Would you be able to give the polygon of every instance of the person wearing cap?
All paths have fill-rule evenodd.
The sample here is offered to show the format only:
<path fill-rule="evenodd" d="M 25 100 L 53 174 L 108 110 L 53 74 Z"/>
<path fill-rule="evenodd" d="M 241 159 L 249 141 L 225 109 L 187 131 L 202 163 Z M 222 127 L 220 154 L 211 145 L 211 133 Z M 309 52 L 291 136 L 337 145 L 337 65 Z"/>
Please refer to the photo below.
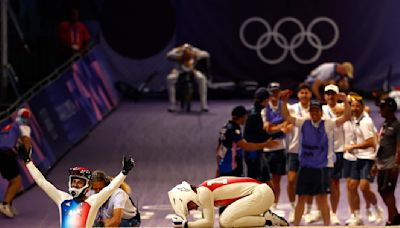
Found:
<path fill-rule="evenodd" d="M 197 227 L 215 227 L 214 224 L 215 217 L 214 212 L 214 207 L 226 206 L 226 210 L 219 216 L 219 223 L 220 227 L 262 227 L 267 225 L 272 226 L 288 226 L 287 221 L 281 217 L 268 210 L 274 201 L 274 194 L 271 188 L 266 184 L 254 179 L 246 177 L 218 177 L 220 178 L 210 179 L 205 181 L 197 187 L 192 185 L 185 181 L 177 185 L 168 192 L 169 200 L 173 209 L 176 214 L 172 218 L 172 225 L 175 227 L 182 227 L 186 228 Z M 202 218 L 194 221 L 187 221 L 191 210 L 195 210 L 198 209 L 202 211 Z"/>
<path fill-rule="evenodd" d="M 26 108 L 22 108 L 17 111 L 17 115 L 15 121 L 4 126 L 0 131 L 0 172 L 3 178 L 9 181 L 7 188 L 3 197 L 3 201 L 0 205 L 0 213 L 9 218 L 13 218 L 18 213 L 12 204 L 14 199 L 18 192 L 20 192 L 22 188 L 22 177 L 21 179 L 17 157 L 16 148 L 21 146 L 27 148 L 27 149 L 31 147 L 31 128 L 29 124 L 32 115 L 30 110 Z M 5 135 L 13 136 L 6 139 Z"/>
<path fill-rule="evenodd" d="M 261 112 L 266 106 L 269 98 L 269 93 L 267 89 L 263 87 L 257 89 L 254 95 L 254 104 L 249 112 L 248 117 L 244 126 L 244 131 L 243 136 L 246 141 L 254 143 L 259 143 L 263 142 L 269 138 L 268 134 L 264 128 Z M 245 160 L 247 168 L 247 176 L 253 178 L 257 179 L 263 182 L 267 182 L 271 185 L 272 184 L 270 181 L 271 177 L 268 170 L 261 171 L 260 157 L 262 152 L 262 149 L 258 150 L 252 151 L 246 151 L 245 156 Z M 265 175 L 260 175 L 263 173 Z"/>
<path fill-rule="evenodd" d="M 268 85 L 267 89 L 270 95 L 269 100 L 265 109 L 263 109 L 261 114 L 263 118 L 264 127 L 274 140 L 275 140 L 279 143 L 276 147 L 264 148 L 264 153 L 261 154 L 261 159 L 262 175 L 269 175 L 268 172 L 272 175 L 272 189 L 274 190 L 275 198 L 275 202 L 272 207 L 272 211 L 276 209 L 279 200 L 280 194 L 280 187 L 281 177 L 286 174 L 285 136 L 285 132 L 287 132 L 288 122 L 284 120 L 283 116 L 281 114 L 281 110 L 280 106 L 282 105 L 280 99 L 280 84 L 277 82 L 272 82 Z"/>
<path fill-rule="evenodd" d="M 373 180 L 373 176 L 371 174 L 372 167 L 376 158 L 377 136 L 377 131 L 372 119 L 365 113 L 365 103 L 362 97 L 354 93 L 351 97 L 351 117 L 349 126 L 346 126 L 345 145 L 344 150 L 346 154 L 348 153 L 353 158 L 351 164 L 349 177 L 346 181 L 349 199 L 349 204 L 352 214 L 351 218 L 346 221 L 346 225 L 362 225 L 363 223 L 360 213 L 360 203 L 358 189 L 359 187 L 363 194 L 367 208 L 368 221 L 380 224 L 383 220 L 383 210 L 378 205 L 376 195 L 370 188 L 370 184 Z M 370 205 L 373 205 L 374 210 L 370 210 Z"/>
<path fill-rule="evenodd" d="M 138 227 L 140 224 L 140 214 L 137 208 L 133 202 L 130 196 L 132 191 L 129 185 L 125 182 L 123 182 L 120 187 L 115 190 L 107 200 L 100 208 L 95 219 L 94 226 L 99 227 Z M 113 177 L 107 175 L 104 171 L 100 170 L 96 170 L 92 172 L 91 184 L 91 188 L 90 195 L 99 193 L 103 189 L 109 185 L 113 179 Z"/>
<path fill-rule="evenodd" d="M 217 160 L 217 169 L 216 176 L 243 176 L 243 150 L 248 151 L 253 151 L 262 149 L 266 147 L 271 147 L 276 145 L 275 141 L 271 139 L 266 140 L 262 142 L 257 143 L 247 142 L 242 136 L 241 127 L 245 122 L 248 116 L 248 112 L 245 107 L 241 106 L 237 106 L 233 109 L 231 114 L 232 118 L 220 129 L 218 142 L 216 150 Z"/>
<path fill-rule="evenodd" d="M 343 155 L 345 140 L 345 136 L 343 126 L 334 127 L 334 150 L 336 158 L 334 164 L 332 171 L 331 178 L 331 192 L 330 196 L 331 210 L 330 218 L 331 216 L 331 223 L 334 225 L 340 225 L 340 221 L 337 217 L 336 212 L 338 207 L 340 196 L 340 179 L 342 178 L 343 168 Z M 343 114 L 344 104 L 338 102 L 339 87 L 333 84 L 325 85 L 324 92 L 324 97 L 326 104 L 322 106 L 323 114 L 323 119 L 333 119 L 337 118 Z"/>
<path fill-rule="evenodd" d="M 396 206 L 395 190 L 396 188 L 400 164 L 400 123 L 395 115 L 397 108 L 396 100 L 390 97 L 387 97 L 379 102 L 379 106 L 381 115 L 385 120 L 381 127 L 378 135 L 379 143 L 379 147 L 375 163 L 372 169 L 372 173 L 377 175 L 378 191 L 388 209 L 388 220 L 386 225 L 400 225 L 400 216 Z"/>
<path fill-rule="evenodd" d="M 299 168 L 299 160 L 298 155 L 300 147 L 299 135 L 300 131 L 299 127 L 292 126 L 290 130 L 286 135 L 287 153 L 287 193 L 291 208 L 288 219 L 288 223 L 293 223 L 294 219 L 295 206 L 296 194 L 296 189 L 297 175 Z M 295 116 L 299 118 L 309 118 L 309 108 L 312 95 L 311 89 L 309 85 L 305 83 L 299 83 L 297 90 L 297 94 L 298 102 L 288 105 L 288 109 L 291 115 Z M 311 215 L 312 199 L 307 205 L 305 212 L 305 222 L 310 224 L 312 213 Z"/>
<path fill-rule="evenodd" d="M 315 100 L 310 102 L 310 118 L 300 118 L 290 115 L 287 107 L 290 91 L 286 90 L 281 93 L 282 104 L 281 109 L 285 120 L 300 128 L 300 140 L 301 142 L 299 154 L 300 168 L 298 172 L 298 178 L 296 188 L 296 192 L 298 199 L 295 210 L 294 226 L 299 226 L 304 210 L 304 206 L 307 200 L 311 196 L 315 196 L 318 207 L 321 213 L 324 225 L 330 225 L 329 205 L 327 196 L 330 192 L 330 180 L 329 171 L 333 166 L 333 131 L 336 126 L 340 126 L 350 118 L 350 109 L 345 93 L 339 93 L 337 97 L 345 103 L 344 114 L 338 118 L 334 119 L 322 119 L 322 106 L 320 102 Z"/>
<path fill-rule="evenodd" d="M 311 86 L 314 95 L 319 101 L 323 101 L 323 97 L 320 91 L 320 88 L 328 84 L 334 84 L 338 85 L 341 91 L 347 91 L 349 88 L 349 84 L 348 80 L 353 78 L 353 73 L 354 69 L 352 63 L 348 62 L 339 63 L 333 62 L 327 62 L 329 63 L 324 63 L 320 65 L 312 71 L 308 76 L 305 81 L 307 83 Z"/>
<path fill-rule="evenodd" d="M 170 105 L 168 109 L 169 112 L 175 112 L 176 108 L 176 83 L 178 80 L 180 74 L 187 72 L 192 72 L 198 84 L 199 88 L 199 94 L 201 106 L 201 110 L 204 112 L 208 112 L 207 97 L 207 79 L 205 75 L 199 70 L 195 69 L 197 61 L 204 58 L 208 58 L 211 56 L 207 51 L 201 50 L 186 43 L 182 45 L 173 49 L 167 53 L 167 58 L 172 61 L 176 62 L 176 68 L 175 66 L 167 77 L 167 82 L 169 99 Z"/>

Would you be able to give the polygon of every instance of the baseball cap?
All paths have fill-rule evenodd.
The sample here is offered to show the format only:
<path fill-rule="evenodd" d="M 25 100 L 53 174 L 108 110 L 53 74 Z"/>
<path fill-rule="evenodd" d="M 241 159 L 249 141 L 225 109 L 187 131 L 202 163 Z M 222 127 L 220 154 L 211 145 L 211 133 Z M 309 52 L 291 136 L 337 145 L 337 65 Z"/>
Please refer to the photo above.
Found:
<path fill-rule="evenodd" d="M 272 82 L 268 85 L 267 89 L 270 94 L 272 94 L 272 91 L 276 90 L 280 90 L 280 83 L 276 82 Z"/>
<path fill-rule="evenodd" d="M 316 107 L 320 109 L 321 111 L 322 109 L 322 104 L 317 100 L 312 100 L 310 103 L 310 109 L 314 107 L 315 108 Z"/>
<path fill-rule="evenodd" d="M 354 69 L 352 64 L 349 62 L 344 62 L 341 64 L 344 69 L 346 76 L 352 79 L 353 77 L 353 73 Z"/>
<path fill-rule="evenodd" d="M 380 107 L 384 106 L 388 106 L 392 112 L 395 112 L 397 109 L 397 104 L 394 98 L 390 97 L 388 97 L 384 98 L 384 99 L 380 101 L 379 105 Z"/>
<path fill-rule="evenodd" d="M 267 99 L 268 99 L 269 95 L 269 91 L 265 87 L 261 87 L 259 88 L 255 91 L 254 98 L 259 101 L 263 101 Z"/>
<path fill-rule="evenodd" d="M 241 117 L 247 114 L 248 112 L 244 106 L 240 105 L 241 106 L 236 106 L 232 111 L 231 113 L 232 117 Z"/>
<path fill-rule="evenodd" d="M 339 93 L 339 89 L 338 86 L 331 84 L 330 84 L 326 86 L 325 85 L 324 92 L 331 91 L 335 92 L 337 94 Z"/>

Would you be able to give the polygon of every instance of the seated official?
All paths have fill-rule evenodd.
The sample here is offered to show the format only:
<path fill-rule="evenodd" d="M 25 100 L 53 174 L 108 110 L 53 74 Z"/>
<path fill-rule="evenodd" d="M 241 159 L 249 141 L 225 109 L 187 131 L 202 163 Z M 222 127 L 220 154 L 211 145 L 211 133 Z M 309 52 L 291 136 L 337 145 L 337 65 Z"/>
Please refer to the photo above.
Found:
<path fill-rule="evenodd" d="M 121 188 L 116 189 L 106 202 L 101 206 L 96 217 L 95 226 L 114 227 L 136 227 L 140 225 L 140 215 L 137 208 L 132 201 L 129 195 L 131 192 L 129 185 L 124 182 L 120 187 Z M 92 180 L 92 190 L 91 195 L 99 192 L 111 182 L 112 178 L 106 175 L 106 173 L 100 170 L 93 171 Z"/>

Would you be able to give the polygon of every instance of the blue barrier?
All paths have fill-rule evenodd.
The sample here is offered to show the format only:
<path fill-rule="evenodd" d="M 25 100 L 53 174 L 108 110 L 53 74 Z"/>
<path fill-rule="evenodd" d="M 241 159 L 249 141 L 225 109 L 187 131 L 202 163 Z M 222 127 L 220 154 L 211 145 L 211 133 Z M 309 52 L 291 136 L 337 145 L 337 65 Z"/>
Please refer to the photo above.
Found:
<path fill-rule="evenodd" d="M 64 71 L 56 77 L 49 83 L 31 94 L 28 99 L 24 100 L 22 105 L 32 110 L 32 120 L 30 124 L 32 130 L 33 160 L 40 170 L 44 173 L 74 145 L 87 135 L 92 128 L 98 123 L 114 108 L 118 105 L 120 99 L 112 84 L 112 77 L 109 73 L 108 67 L 106 63 L 102 58 L 101 53 L 94 48 L 91 52 L 74 62 Z M 20 160 L 20 167 L 24 189 L 32 185 L 33 180 Z M 10 122 L 15 119 L 16 111 L 12 115 L 0 121 L 0 127 Z M 0 195 L 3 195 L 8 183 L 4 179 L 0 178 Z"/>

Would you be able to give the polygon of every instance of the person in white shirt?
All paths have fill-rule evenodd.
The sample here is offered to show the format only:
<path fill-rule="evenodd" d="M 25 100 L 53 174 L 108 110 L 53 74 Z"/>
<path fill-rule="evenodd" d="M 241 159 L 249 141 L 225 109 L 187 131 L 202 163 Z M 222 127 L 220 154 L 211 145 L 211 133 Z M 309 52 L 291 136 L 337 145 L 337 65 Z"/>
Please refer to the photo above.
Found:
<path fill-rule="evenodd" d="M 296 189 L 297 175 L 299 168 L 299 160 L 298 155 L 300 147 L 300 140 L 299 136 L 300 130 L 299 128 L 292 125 L 288 125 L 292 128 L 286 135 L 287 155 L 287 192 L 291 208 L 288 219 L 288 223 L 293 223 L 294 219 L 295 204 L 296 196 Z M 299 101 L 295 103 L 287 106 L 290 114 L 291 115 L 300 118 L 304 117 L 309 119 L 309 109 L 312 93 L 311 88 L 305 83 L 301 83 L 297 89 L 297 96 Z M 311 206 L 306 208 L 305 216 L 306 224 L 309 219 L 311 210 Z"/>
<path fill-rule="evenodd" d="M 320 102 L 316 101 L 311 101 L 310 106 L 310 119 L 302 118 L 291 116 L 287 108 L 287 103 L 290 91 L 284 91 L 281 93 L 282 105 L 282 114 L 287 122 L 288 121 L 301 129 L 300 134 L 301 145 L 299 153 L 300 168 L 298 174 L 298 178 L 296 188 L 296 192 L 298 199 L 296 206 L 294 223 L 295 227 L 299 225 L 304 211 L 304 206 L 307 200 L 311 196 L 315 196 L 318 207 L 321 213 L 324 225 L 330 225 L 330 218 L 327 194 L 330 193 L 330 178 L 329 174 L 330 170 L 333 166 L 333 131 L 336 126 L 341 126 L 350 116 L 349 105 L 345 94 L 340 93 L 338 99 L 345 101 L 344 115 L 336 119 L 330 120 L 331 119 L 322 120 L 322 106 Z"/>
<path fill-rule="evenodd" d="M 359 208 L 360 208 L 360 203 L 357 189 L 360 187 L 367 205 L 373 205 L 375 212 L 373 215 L 373 211 L 367 208 L 368 218 L 369 221 L 375 221 L 376 224 L 380 224 L 383 220 L 383 213 L 382 209 L 378 207 L 375 193 L 370 189 L 370 184 L 373 180 L 371 173 L 372 167 L 376 158 L 377 150 L 376 151 L 377 143 L 377 131 L 371 118 L 364 113 L 365 105 L 364 100 L 359 96 L 352 96 L 351 105 L 351 109 L 352 115 L 350 127 L 353 134 L 350 144 L 345 145 L 344 150 L 352 154 L 356 157 L 356 161 L 352 165 L 350 173 L 350 180 L 348 184 L 349 196 L 349 202 L 354 211 L 354 215 L 347 221 L 348 225 L 361 225 L 364 223 L 361 219 Z"/>
<path fill-rule="evenodd" d="M 200 71 L 195 69 L 197 61 L 204 58 L 208 58 L 211 56 L 207 51 L 201 50 L 186 43 L 182 45 L 173 49 L 167 53 L 167 58 L 177 63 L 176 67 L 172 69 L 170 73 L 167 77 L 167 81 L 168 91 L 170 106 L 168 111 L 173 112 L 176 110 L 176 83 L 180 74 L 184 72 L 193 72 L 195 78 L 198 84 L 199 88 L 199 93 L 202 111 L 206 112 L 208 111 L 207 100 L 207 79 L 205 75 Z"/>
<path fill-rule="evenodd" d="M 343 154 L 345 141 L 344 134 L 343 125 L 335 127 L 334 132 L 334 150 L 336 158 L 332 171 L 331 180 L 331 192 L 330 196 L 331 208 L 331 223 L 334 225 L 340 225 L 340 222 L 336 215 L 340 197 L 340 179 L 342 178 L 343 168 Z M 331 84 L 324 87 L 324 97 L 327 104 L 322 106 L 323 114 L 323 119 L 335 119 L 342 115 L 344 107 L 343 103 L 338 103 L 337 95 L 339 92 L 338 86 Z"/>
<path fill-rule="evenodd" d="M 123 182 L 120 188 L 116 189 L 103 205 L 99 208 L 95 222 L 95 226 L 108 227 L 136 227 L 140 225 L 140 216 L 139 212 L 130 197 L 131 192 L 131 188 L 127 183 Z M 113 178 L 109 176 L 107 176 L 105 172 L 100 170 L 95 170 L 92 174 L 92 179 L 91 194 L 97 194 L 104 188 L 110 184 Z"/>
<path fill-rule="evenodd" d="M 204 181 L 198 188 L 184 181 L 170 190 L 168 194 L 171 205 L 176 214 L 172 219 L 173 227 L 214 227 L 214 206 L 227 206 L 219 218 L 220 227 L 262 227 L 266 225 L 281 226 L 289 226 L 285 219 L 273 213 L 268 210 L 274 202 L 274 195 L 272 189 L 266 184 L 254 179 L 246 177 L 221 177 Z M 201 209 L 203 218 L 193 221 L 188 221 L 189 210 Z"/>

